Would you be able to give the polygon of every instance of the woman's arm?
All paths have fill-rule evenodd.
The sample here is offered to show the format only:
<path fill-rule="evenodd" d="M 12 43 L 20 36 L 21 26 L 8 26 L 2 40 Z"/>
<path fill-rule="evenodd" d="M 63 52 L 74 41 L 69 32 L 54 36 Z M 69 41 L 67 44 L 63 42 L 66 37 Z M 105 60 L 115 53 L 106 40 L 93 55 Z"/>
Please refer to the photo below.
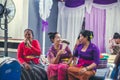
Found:
<path fill-rule="evenodd" d="M 73 66 L 77 66 L 76 65 L 78 61 L 78 58 L 77 57 L 73 57 Z"/>
<path fill-rule="evenodd" d="M 68 60 L 67 64 L 70 65 L 73 59 L 72 57 Z"/>
<path fill-rule="evenodd" d="M 25 62 L 23 58 L 23 43 L 20 43 L 18 46 L 17 53 L 17 57 L 19 62 L 22 64 Z"/>
<path fill-rule="evenodd" d="M 100 53 L 98 47 L 94 45 L 92 48 L 93 50 L 92 49 L 93 55 L 93 60 L 94 62 L 90 65 L 86 67 L 89 71 L 90 70 L 96 68 L 98 66 L 100 58 Z"/>
<path fill-rule="evenodd" d="M 97 66 L 96 63 L 92 63 L 92 64 L 86 67 L 85 66 L 86 70 L 91 70 L 95 68 Z"/>
<path fill-rule="evenodd" d="M 33 50 L 34 54 L 35 52 L 37 56 L 38 54 L 38 57 L 41 53 L 41 48 L 39 43 L 38 40 L 33 40 L 35 41 L 31 44 L 30 45 L 31 50 Z"/>
<path fill-rule="evenodd" d="M 73 54 L 73 64 L 75 67 L 78 62 L 78 48 L 77 50 L 78 47 L 77 45 L 77 48 L 74 49 Z"/>
<path fill-rule="evenodd" d="M 68 65 L 71 64 L 72 60 L 73 60 L 73 56 L 69 47 L 67 45 L 66 49 L 67 47 L 67 53 L 69 53 L 69 57 L 70 57 L 67 63 Z"/>
<path fill-rule="evenodd" d="M 56 58 L 51 51 L 49 54 L 50 54 L 48 57 L 49 62 L 55 64 L 57 64 L 58 63 L 60 59 L 60 55 L 65 52 L 63 51 L 65 50 L 59 50 L 56 56 Z"/>
<path fill-rule="evenodd" d="M 96 66 L 95 62 L 94 64 L 93 62 L 92 64 L 86 67 L 84 67 L 80 70 L 80 74 L 82 74 L 87 71 L 94 69 Z"/>

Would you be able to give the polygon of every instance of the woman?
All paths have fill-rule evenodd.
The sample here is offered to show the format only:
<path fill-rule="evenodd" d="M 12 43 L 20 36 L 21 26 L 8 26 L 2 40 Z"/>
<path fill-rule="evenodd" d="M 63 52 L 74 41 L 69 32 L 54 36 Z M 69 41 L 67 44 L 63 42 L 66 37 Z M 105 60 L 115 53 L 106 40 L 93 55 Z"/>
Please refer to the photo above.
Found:
<path fill-rule="evenodd" d="M 79 37 L 80 39 L 80 34 L 77 38 L 73 51 L 75 51 L 75 50 L 80 43 L 81 45 L 80 41 Z M 76 65 L 76 64 L 78 60 L 74 55 L 73 57 L 73 61 L 72 65 Z"/>
<path fill-rule="evenodd" d="M 114 32 L 113 38 L 109 41 L 110 45 L 109 50 L 110 48 L 111 53 L 114 55 L 119 53 L 120 47 L 120 34 L 116 32 L 115 34 Z"/>
<path fill-rule="evenodd" d="M 39 57 L 41 53 L 41 50 L 38 40 L 33 39 L 33 31 L 30 29 L 25 29 L 24 34 L 24 41 L 22 42 L 18 45 L 18 49 L 17 54 L 18 60 L 22 66 L 22 69 L 21 80 L 47 80 L 47 75 L 44 69 L 43 69 L 39 63 Z"/>
<path fill-rule="evenodd" d="M 120 80 L 120 34 L 116 32 L 115 34 L 114 32 L 113 38 L 111 42 L 112 44 L 110 48 L 112 50 L 112 54 L 115 55 L 116 55 L 114 62 L 115 66 L 112 72 L 111 77 L 112 79 L 116 80 Z"/>
<path fill-rule="evenodd" d="M 74 55 L 73 56 L 79 59 L 78 60 L 79 61 L 75 61 L 75 60 L 77 60 L 76 58 L 74 61 L 76 62 L 73 63 L 77 62 L 77 64 L 68 68 L 68 80 L 89 80 L 90 77 L 94 75 L 95 75 L 96 67 L 98 65 L 99 61 L 99 50 L 97 46 L 94 45 L 96 44 L 91 43 L 91 39 L 93 38 L 93 32 L 86 30 L 84 30 L 80 32 L 80 39 L 79 37 L 80 43 L 77 47 L 74 52 Z"/>
<path fill-rule="evenodd" d="M 115 45 L 113 45 L 113 53 L 117 55 L 116 56 L 114 63 L 115 62 L 116 67 L 118 67 L 120 64 L 120 34 L 119 33 L 115 33 L 113 37 L 114 41 L 115 41 Z"/>
<path fill-rule="evenodd" d="M 67 67 L 68 69 L 70 62 L 71 64 L 72 59 L 72 55 L 70 50 L 68 46 L 67 45 L 64 49 L 62 48 L 63 46 L 61 43 L 61 38 L 59 33 L 55 32 L 50 32 L 52 33 L 48 33 L 50 39 L 52 43 L 53 43 L 48 52 L 47 57 L 50 64 L 49 63 L 47 74 L 48 72 L 48 79 L 51 80 L 67 80 L 67 73 L 66 75 L 67 71 Z M 62 60 L 66 58 L 69 58 L 69 60 L 70 61 L 66 62 Z"/>

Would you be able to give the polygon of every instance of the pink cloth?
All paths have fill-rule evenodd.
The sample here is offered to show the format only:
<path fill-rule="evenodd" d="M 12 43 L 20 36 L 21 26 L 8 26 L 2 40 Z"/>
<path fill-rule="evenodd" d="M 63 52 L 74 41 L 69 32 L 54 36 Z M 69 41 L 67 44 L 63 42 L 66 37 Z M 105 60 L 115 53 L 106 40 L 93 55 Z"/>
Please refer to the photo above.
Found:
<path fill-rule="evenodd" d="M 91 60 L 79 59 L 78 62 L 77 67 L 79 67 L 92 64 L 94 62 Z"/>
<path fill-rule="evenodd" d="M 47 73 L 48 75 L 48 80 L 50 80 L 51 77 L 57 76 L 58 79 L 56 80 L 67 80 L 67 70 L 68 66 L 69 65 L 65 64 L 59 63 L 61 64 L 50 64 L 48 67 Z"/>

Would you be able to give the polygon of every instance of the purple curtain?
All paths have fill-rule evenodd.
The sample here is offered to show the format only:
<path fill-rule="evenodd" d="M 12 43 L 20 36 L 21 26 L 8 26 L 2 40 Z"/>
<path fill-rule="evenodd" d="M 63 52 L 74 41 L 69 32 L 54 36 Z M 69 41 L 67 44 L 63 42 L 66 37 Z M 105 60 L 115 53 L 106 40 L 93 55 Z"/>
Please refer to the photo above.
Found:
<path fill-rule="evenodd" d="M 102 4 L 109 4 L 117 2 L 117 0 L 93 0 L 93 3 Z"/>
<path fill-rule="evenodd" d="M 85 21 L 86 19 L 85 24 L 85 29 L 90 30 L 94 32 L 94 37 L 92 41 L 92 42 L 96 44 L 100 50 L 100 52 L 105 52 L 105 15 L 106 17 L 105 12 L 106 14 L 105 10 L 103 10 L 93 7 L 90 14 L 86 13 L 85 17 L 86 15 L 86 17 Z"/>
<path fill-rule="evenodd" d="M 83 5 L 85 2 L 85 0 L 65 0 L 65 6 L 69 7 L 73 7 L 71 8 L 76 7 Z"/>

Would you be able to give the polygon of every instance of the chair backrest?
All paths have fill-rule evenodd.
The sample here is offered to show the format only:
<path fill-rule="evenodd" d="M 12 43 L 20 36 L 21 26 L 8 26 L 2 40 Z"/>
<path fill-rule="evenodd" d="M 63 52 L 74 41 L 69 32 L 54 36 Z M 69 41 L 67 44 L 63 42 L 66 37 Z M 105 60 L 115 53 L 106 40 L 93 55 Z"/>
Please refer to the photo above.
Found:
<path fill-rule="evenodd" d="M 113 64 L 108 64 L 109 66 L 108 67 L 108 71 L 105 73 L 104 80 L 111 80 L 112 79 L 112 75 L 114 70 L 115 65 Z"/>

